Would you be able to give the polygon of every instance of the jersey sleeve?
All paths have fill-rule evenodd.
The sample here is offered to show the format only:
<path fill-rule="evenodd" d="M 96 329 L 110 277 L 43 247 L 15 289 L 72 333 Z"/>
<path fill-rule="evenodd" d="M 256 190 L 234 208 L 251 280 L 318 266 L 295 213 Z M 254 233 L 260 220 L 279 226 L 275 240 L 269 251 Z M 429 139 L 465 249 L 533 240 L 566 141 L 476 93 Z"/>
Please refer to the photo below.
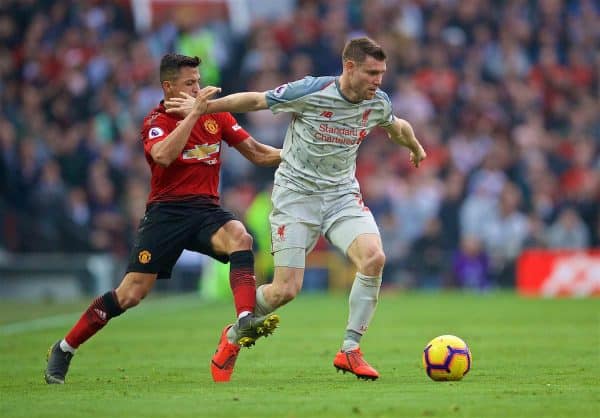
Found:
<path fill-rule="evenodd" d="M 220 113 L 219 116 L 219 122 L 221 126 L 223 134 L 222 139 L 230 146 L 235 146 L 249 137 L 250 137 L 250 134 L 238 124 L 237 120 L 229 113 Z"/>
<path fill-rule="evenodd" d="M 380 90 L 378 92 L 381 97 L 383 104 L 383 111 L 381 119 L 378 123 L 378 126 L 385 128 L 391 126 L 393 122 L 394 118 L 392 106 L 391 102 L 387 94 Z"/>
<path fill-rule="evenodd" d="M 306 102 L 306 98 L 312 93 L 321 90 L 334 81 L 334 77 L 318 77 L 306 76 L 308 77 L 281 85 L 274 89 L 270 90 L 265 93 L 267 104 L 271 111 L 275 114 L 283 112 L 301 113 L 305 110 Z"/>
<path fill-rule="evenodd" d="M 153 146 L 157 143 L 163 140 L 170 134 L 170 130 L 169 125 L 166 120 L 165 120 L 159 116 L 159 117 L 148 119 L 144 124 L 142 130 L 142 139 L 145 152 L 149 154 Z"/>

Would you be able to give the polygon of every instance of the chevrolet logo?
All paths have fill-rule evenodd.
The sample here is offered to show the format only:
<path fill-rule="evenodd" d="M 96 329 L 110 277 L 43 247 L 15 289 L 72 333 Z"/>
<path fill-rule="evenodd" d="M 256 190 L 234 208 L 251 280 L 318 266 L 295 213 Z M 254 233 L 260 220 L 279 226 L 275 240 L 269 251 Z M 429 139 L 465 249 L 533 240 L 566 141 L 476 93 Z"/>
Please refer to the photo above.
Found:
<path fill-rule="evenodd" d="M 206 144 L 201 145 L 197 145 L 193 148 L 184 151 L 182 155 L 183 159 L 195 159 L 200 160 L 206 158 L 215 153 L 219 151 L 220 147 L 219 144 L 212 144 L 210 145 Z"/>

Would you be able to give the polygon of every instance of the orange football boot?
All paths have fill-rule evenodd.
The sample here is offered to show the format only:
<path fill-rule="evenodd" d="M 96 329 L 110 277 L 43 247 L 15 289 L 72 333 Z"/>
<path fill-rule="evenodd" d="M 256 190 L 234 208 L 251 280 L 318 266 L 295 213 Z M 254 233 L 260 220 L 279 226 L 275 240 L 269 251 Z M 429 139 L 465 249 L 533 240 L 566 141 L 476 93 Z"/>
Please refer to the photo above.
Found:
<path fill-rule="evenodd" d="M 371 380 L 375 380 L 379 377 L 379 373 L 363 359 L 363 355 L 359 347 L 355 349 L 347 351 L 339 351 L 335 356 L 333 364 L 338 371 L 349 372 L 354 374 L 360 379 Z"/>
<path fill-rule="evenodd" d="M 238 355 L 240 350 L 240 346 L 229 342 L 227 338 L 227 331 L 234 325 L 227 325 L 224 329 L 221 335 L 217 349 L 212 358 L 211 365 L 211 372 L 214 382 L 226 382 L 230 381 Z"/>

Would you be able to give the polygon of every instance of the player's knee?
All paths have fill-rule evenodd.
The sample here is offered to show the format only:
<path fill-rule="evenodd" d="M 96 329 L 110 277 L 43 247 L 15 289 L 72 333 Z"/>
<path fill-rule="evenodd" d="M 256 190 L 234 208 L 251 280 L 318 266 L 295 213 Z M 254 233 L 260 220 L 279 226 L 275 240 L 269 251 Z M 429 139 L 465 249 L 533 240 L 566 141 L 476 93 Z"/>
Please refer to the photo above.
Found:
<path fill-rule="evenodd" d="M 367 272 L 371 275 L 378 275 L 382 271 L 385 264 L 386 257 L 385 254 L 381 248 L 371 248 L 368 252 L 363 259 L 363 265 L 361 270 Z"/>
<path fill-rule="evenodd" d="M 252 249 L 253 243 L 253 239 L 251 235 L 243 228 L 238 228 L 232 235 L 230 245 L 232 251 Z"/>
<path fill-rule="evenodd" d="M 124 311 L 130 308 L 134 307 L 140 303 L 142 299 L 144 299 L 147 293 L 144 289 L 134 287 L 127 289 L 119 295 L 119 304 Z"/>

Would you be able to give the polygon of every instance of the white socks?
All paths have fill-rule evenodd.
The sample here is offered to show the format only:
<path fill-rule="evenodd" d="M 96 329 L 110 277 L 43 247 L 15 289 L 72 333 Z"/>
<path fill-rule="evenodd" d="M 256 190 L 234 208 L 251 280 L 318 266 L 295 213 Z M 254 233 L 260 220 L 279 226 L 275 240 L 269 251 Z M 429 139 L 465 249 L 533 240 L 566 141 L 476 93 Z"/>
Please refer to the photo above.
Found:
<path fill-rule="evenodd" d="M 266 315 L 274 311 L 273 307 L 267 302 L 263 293 L 263 289 L 265 285 L 263 284 L 257 288 L 256 292 L 256 296 L 255 315 L 257 317 Z"/>
<path fill-rule="evenodd" d="M 238 315 L 238 319 L 239 319 L 248 315 L 252 313 L 253 312 L 247 311 L 243 311 Z"/>
<path fill-rule="evenodd" d="M 347 329 L 342 347 L 343 351 L 352 350 L 358 348 L 361 336 L 366 332 L 375 311 L 382 280 L 380 276 L 367 276 L 357 272 L 349 297 L 349 315 Z"/>
<path fill-rule="evenodd" d="M 62 351 L 65 352 L 69 352 L 73 354 L 75 353 L 75 348 L 74 348 L 67 343 L 65 339 L 62 339 L 59 345 Z"/>

